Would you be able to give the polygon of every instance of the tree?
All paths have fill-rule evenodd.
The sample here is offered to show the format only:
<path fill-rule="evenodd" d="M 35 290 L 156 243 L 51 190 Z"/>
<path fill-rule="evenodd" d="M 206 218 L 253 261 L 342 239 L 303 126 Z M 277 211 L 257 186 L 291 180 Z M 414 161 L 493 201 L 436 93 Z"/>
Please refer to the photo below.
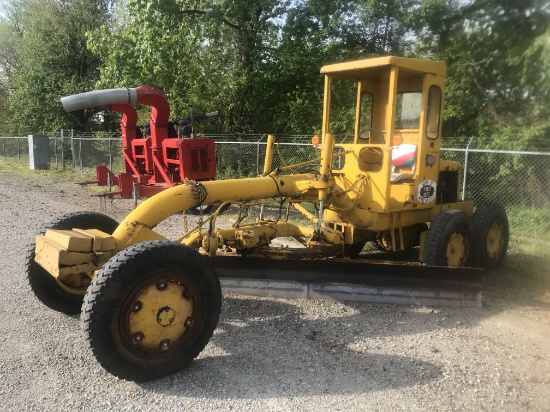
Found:
<path fill-rule="evenodd" d="M 99 76 L 99 59 L 91 54 L 87 49 L 86 40 L 86 31 L 103 25 L 108 17 L 109 3 L 103 0 L 66 0 L 62 1 L 50 0 L 22 0 L 12 5 L 17 12 L 9 21 L 19 37 L 16 49 L 18 60 L 18 66 L 9 77 L 11 91 L 8 98 L 14 126 L 19 133 L 28 133 L 42 131 L 52 131 L 62 128 L 84 129 L 93 113 L 89 111 L 81 111 L 74 114 L 65 114 L 59 102 L 60 97 L 92 89 Z"/>
<path fill-rule="evenodd" d="M 13 2 L 4 5 L 2 9 L 4 15 L 0 15 L 0 130 L 7 135 L 13 132 L 13 125 L 11 121 L 12 116 L 8 106 L 8 100 L 12 89 L 11 80 L 19 65 L 19 61 L 17 53 L 17 45 L 21 37 L 20 16 L 18 12 L 17 3 Z"/>
<path fill-rule="evenodd" d="M 548 82 L 543 81 L 546 72 L 540 59 L 543 41 L 541 39 L 550 23 L 550 12 L 543 1 L 535 0 L 516 1 L 476 0 L 460 5 L 450 1 L 432 0 L 432 4 L 446 4 L 444 8 L 429 7 L 423 10 L 427 30 L 423 32 L 416 50 L 421 56 L 428 54 L 447 63 L 448 73 L 444 119 L 444 135 L 483 136 L 492 137 L 489 141 L 498 140 L 503 131 L 518 122 L 529 124 L 532 120 L 533 109 L 549 91 Z M 512 143 L 505 137 L 506 144 Z"/>
<path fill-rule="evenodd" d="M 253 75 L 262 61 L 270 59 L 269 50 L 274 46 L 277 30 L 275 20 L 281 16 L 290 1 L 270 0 L 255 1 L 245 0 L 206 1 L 199 3 L 192 1 L 129 0 L 126 5 L 128 10 L 124 24 L 116 24 L 113 30 L 105 27 L 95 31 L 91 36 L 90 45 L 92 51 L 105 59 L 101 81 L 105 85 L 120 85 L 124 83 L 152 83 L 162 88 L 172 104 L 174 114 L 186 116 L 190 106 L 200 110 L 220 109 L 227 129 L 235 131 L 251 131 L 256 108 L 248 106 L 248 97 L 254 93 L 255 84 Z"/>

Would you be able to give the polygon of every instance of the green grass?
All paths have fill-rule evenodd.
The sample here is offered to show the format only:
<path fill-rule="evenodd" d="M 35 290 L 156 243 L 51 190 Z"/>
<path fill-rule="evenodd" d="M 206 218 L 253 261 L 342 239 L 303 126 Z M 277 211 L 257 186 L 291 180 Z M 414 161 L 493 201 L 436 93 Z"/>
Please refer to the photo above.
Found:
<path fill-rule="evenodd" d="M 64 179 L 68 181 L 77 181 L 89 179 L 95 177 L 95 171 L 90 170 L 86 170 L 82 173 L 78 170 L 74 170 L 67 168 L 64 170 L 60 168 L 59 169 L 51 168 L 47 170 L 34 170 L 29 168 L 28 164 L 23 164 L 15 160 L 7 159 L 8 160 L 0 159 L 0 174 L 12 174 L 29 177 L 36 176 L 42 176 L 60 179 Z"/>
<path fill-rule="evenodd" d="M 507 208 L 507 212 L 511 236 L 510 248 L 513 253 L 524 253 L 546 257 L 550 257 L 550 207 L 524 207 L 516 206 Z"/>
<path fill-rule="evenodd" d="M 539 239 L 544 239 L 550 242 L 550 206 L 541 207 L 517 206 L 507 207 L 507 213 L 509 221 L 510 229 L 516 234 L 529 237 L 535 237 Z"/>
<path fill-rule="evenodd" d="M 6 159 L 0 158 L 0 174 L 10 174 L 28 177 L 44 177 L 55 180 L 76 183 L 96 179 L 95 168 L 84 168 L 82 172 L 78 169 L 73 169 L 67 166 L 64 170 L 60 164 L 57 169 L 54 164 L 50 164 L 50 169 L 44 170 L 36 170 L 30 169 L 28 164 L 18 160 L 17 158 L 8 158 Z M 105 190 L 105 187 L 89 186 L 93 192 L 100 192 Z M 124 167 L 116 164 L 112 166 L 116 175 L 118 172 Z"/>

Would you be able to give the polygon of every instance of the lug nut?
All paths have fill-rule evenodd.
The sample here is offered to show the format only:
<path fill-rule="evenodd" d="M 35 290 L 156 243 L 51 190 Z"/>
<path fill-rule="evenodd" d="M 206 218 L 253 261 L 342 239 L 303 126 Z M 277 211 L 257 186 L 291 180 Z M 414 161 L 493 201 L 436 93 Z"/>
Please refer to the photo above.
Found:
<path fill-rule="evenodd" d="M 193 322 L 193 318 L 189 317 L 185 320 L 184 324 L 187 328 L 188 327 L 192 326 Z"/>
<path fill-rule="evenodd" d="M 166 350 L 170 348 L 169 347 L 170 341 L 168 339 L 161 341 L 160 346 L 161 351 L 162 350 Z"/>
<path fill-rule="evenodd" d="M 138 312 L 142 307 L 142 303 L 140 301 L 136 301 L 133 305 L 132 307 L 132 311 L 134 312 Z"/>
<path fill-rule="evenodd" d="M 183 292 L 183 297 L 186 299 L 190 299 L 191 295 L 191 293 L 189 289 L 185 289 Z"/>
<path fill-rule="evenodd" d="M 162 290 L 166 289 L 167 285 L 165 281 L 159 281 L 157 284 L 157 288 L 158 290 Z"/>
<path fill-rule="evenodd" d="M 137 342 L 138 342 L 142 341 L 144 337 L 143 333 L 139 332 L 135 334 L 134 333 L 133 339 Z"/>

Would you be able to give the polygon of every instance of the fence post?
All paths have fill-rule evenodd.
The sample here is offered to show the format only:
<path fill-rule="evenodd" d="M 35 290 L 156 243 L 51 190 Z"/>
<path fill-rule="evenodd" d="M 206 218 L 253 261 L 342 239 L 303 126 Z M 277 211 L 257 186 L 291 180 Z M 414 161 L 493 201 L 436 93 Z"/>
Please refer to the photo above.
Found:
<path fill-rule="evenodd" d="M 82 134 L 79 139 L 79 157 L 80 171 L 82 174 L 83 170 L 83 163 L 82 146 Z"/>
<path fill-rule="evenodd" d="M 17 142 L 17 149 L 18 159 L 20 162 L 21 157 L 20 152 L 20 144 L 19 137 L 16 138 Z"/>
<path fill-rule="evenodd" d="M 259 176 L 259 163 L 260 147 L 260 143 L 266 136 L 266 134 L 264 134 L 257 142 L 257 174 L 255 175 Z"/>
<path fill-rule="evenodd" d="M 57 136 L 54 136 L 54 147 L 55 159 L 56 171 L 58 168 L 58 155 L 57 150 L 58 152 L 57 143 Z"/>
<path fill-rule="evenodd" d="M 65 169 L 65 165 L 64 158 L 65 157 L 64 152 L 64 133 L 62 128 L 61 131 L 61 157 L 62 167 L 63 171 Z"/>
<path fill-rule="evenodd" d="M 113 171 L 112 170 L 112 153 L 111 136 L 109 136 L 108 139 L 109 158 L 109 170 Z"/>
<path fill-rule="evenodd" d="M 75 158 L 74 139 L 74 129 L 72 129 L 70 131 L 71 147 L 72 163 L 71 163 L 73 170 L 75 167 Z"/>
<path fill-rule="evenodd" d="M 465 151 L 464 171 L 463 172 L 463 183 L 461 200 L 464 201 L 465 199 L 465 195 L 467 180 L 468 163 L 469 153 L 469 148 L 474 138 L 473 136 L 472 136 L 469 141 Z"/>
<path fill-rule="evenodd" d="M 4 161 L 6 161 L 6 156 L 5 141 L 7 139 L 3 138 L 2 141 L 2 145 L 3 151 Z"/>

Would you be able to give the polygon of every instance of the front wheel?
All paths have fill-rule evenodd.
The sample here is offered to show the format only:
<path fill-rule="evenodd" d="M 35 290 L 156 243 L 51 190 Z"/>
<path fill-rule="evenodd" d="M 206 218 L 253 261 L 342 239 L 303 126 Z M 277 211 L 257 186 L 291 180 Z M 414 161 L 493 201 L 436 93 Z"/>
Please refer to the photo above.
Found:
<path fill-rule="evenodd" d="M 471 266 L 473 259 L 474 232 L 472 223 L 470 217 L 465 213 L 459 210 L 450 209 L 442 212 L 432 221 L 427 233 L 424 246 L 424 264 L 433 266 L 466 267 Z"/>
<path fill-rule="evenodd" d="M 509 230 L 508 219 L 505 210 L 500 206 L 492 204 L 482 204 L 477 208 L 472 217 L 475 232 L 476 262 L 479 266 L 489 269 L 500 267 L 506 255 L 509 241 Z"/>
<path fill-rule="evenodd" d="M 102 367 L 119 378 L 136 381 L 145 381 L 177 372 L 185 367 L 199 354 L 209 341 L 217 324 L 221 308 L 221 290 L 218 278 L 208 259 L 189 247 L 172 241 L 147 241 L 129 247 L 112 257 L 93 280 L 86 294 L 82 308 L 81 323 L 85 338 L 95 357 Z"/>

